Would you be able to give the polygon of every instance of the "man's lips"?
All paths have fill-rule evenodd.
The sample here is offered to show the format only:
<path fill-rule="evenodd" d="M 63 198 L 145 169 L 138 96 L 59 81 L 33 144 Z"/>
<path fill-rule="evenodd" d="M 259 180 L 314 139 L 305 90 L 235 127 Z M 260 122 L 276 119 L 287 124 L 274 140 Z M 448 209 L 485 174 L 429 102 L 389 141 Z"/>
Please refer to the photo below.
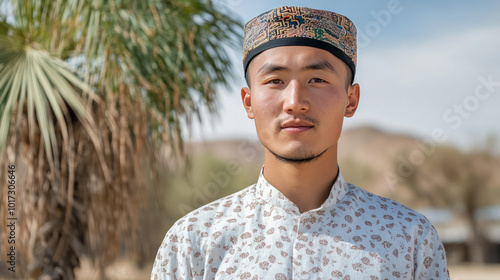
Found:
<path fill-rule="evenodd" d="M 285 121 L 281 126 L 281 130 L 291 134 L 295 134 L 299 133 L 304 132 L 314 127 L 313 123 L 312 123 L 308 121 L 298 119 L 294 119 L 294 120 Z"/>
<path fill-rule="evenodd" d="M 286 132 L 291 134 L 295 134 L 299 133 L 304 132 L 312 128 L 313 127 L 299 126 L 297 127 L 290 127 L 282 128 L 282 130 Z"/>

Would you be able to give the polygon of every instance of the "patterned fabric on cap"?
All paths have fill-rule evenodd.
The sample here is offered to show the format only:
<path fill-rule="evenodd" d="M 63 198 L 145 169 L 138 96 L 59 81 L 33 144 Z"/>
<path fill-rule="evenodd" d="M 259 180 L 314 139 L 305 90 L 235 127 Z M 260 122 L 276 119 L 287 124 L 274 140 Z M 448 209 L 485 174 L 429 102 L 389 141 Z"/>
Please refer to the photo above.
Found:
<path fill-rule="evenodd" d="M 351 68 L 354 77 L 356 62 L 356 29 L 353 23 L 347 17 L 333 12 L 302 7 L 294 7 L 284 6 L 264 13 L 254 18 L 247 23 L 244 28 L 245 34 L 243 49 L 243 61 L 245 73 L 246 74 L 249 63 L 255 56 L 264 51 L 274 47 L 296 45 L 316 47 L 327 50 L 345 62 Z"/>

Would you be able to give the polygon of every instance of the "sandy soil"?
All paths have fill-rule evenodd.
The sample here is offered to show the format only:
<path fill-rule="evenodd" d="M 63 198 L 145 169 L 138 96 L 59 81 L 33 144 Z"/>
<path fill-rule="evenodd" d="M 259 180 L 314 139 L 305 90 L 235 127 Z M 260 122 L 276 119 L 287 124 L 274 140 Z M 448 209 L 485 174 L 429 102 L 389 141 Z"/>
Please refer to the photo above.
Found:
<path fill-rule="evenodd" d="M 123 259 L 117 261 L 112 265 L 106 269 L 105 273 L 109 280 L 145 280 L 149 279 L 151 270 L 152 264 L 148 265 L 141 269 L 134 264 L 130 261 Z M 82 260 L 82 264 L 81 268 L 76 271 L 76 276 L 77 280 L 94 280 L 98 279 L 99 271 L 95 268 L 92 265 L 87 259 Z"/>
<path fill-rule="evenodd" d="M 451 280 L 500 280 L 500 264 L 494 265 L 474 266 L 470 265 L 452 266 L 449 267 L 450 275 Z"/>

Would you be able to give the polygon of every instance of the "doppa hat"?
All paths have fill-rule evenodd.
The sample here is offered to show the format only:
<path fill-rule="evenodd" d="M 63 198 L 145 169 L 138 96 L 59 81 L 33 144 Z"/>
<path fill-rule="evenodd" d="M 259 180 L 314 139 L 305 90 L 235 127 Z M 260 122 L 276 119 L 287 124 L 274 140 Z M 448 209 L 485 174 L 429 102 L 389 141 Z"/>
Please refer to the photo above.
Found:
<path fill-rule="evenodd" d="M 303 7 L 297 7 L 283 6 L 264 13 L 250 20 L 244 27 L 245 34 L 243 46 L 243 61 L 245 76 L 252 59 L 262 52 L 268 49 L 281 46 L 307 46 L 316 47 L 328 51 L 346 63 L 351 70 L 354 78 L 356 63 L 356 28 L 350 19 L 344 16 L 333 12 Z"/>

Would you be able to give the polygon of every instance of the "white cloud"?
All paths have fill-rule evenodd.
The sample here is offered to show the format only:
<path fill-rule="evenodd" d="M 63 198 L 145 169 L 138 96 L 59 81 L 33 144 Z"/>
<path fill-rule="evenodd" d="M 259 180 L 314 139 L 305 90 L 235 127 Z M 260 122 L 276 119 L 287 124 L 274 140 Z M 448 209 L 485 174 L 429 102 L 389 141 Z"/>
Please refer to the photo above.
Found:
<path fill-rule="evenodd" d="M 450 130 L 451 142 L 461 144 L 469 131 L 485 134 L 498 130 L 497 122 L 500 118 L 500 87 L 486 100 L 480 102 L 477 110 L 471 111 L 467 118 L 462 118 L 461 126 L 453 127 L 443 119 L 443 114 L 448 110 L 454 110 L 455 104 L 461 105 L 469 96 L 474 95 L 475 88 L 480 84 L 479 77 L 486 78 L 491 75 L 493 81 L 500 82 L 500 56 L 497 52 L 500 48 L 500 38 L 492 34 L 500 34 L 500 26 L 489 26 L 478 29 L 468 29 L 461 33 L 449 34 L 436 34 L 434 38 L 411 45 L 404 42 L 381 49 L 371 50 L 367 49 L 359 56 L 357 80 L 362 86 L 362 102 L 358 116 L 363 119 L 376 115 L 383 119 L 384 126 L 405 127 L 422 135 L 430 134 L 437 127 Z"/>

